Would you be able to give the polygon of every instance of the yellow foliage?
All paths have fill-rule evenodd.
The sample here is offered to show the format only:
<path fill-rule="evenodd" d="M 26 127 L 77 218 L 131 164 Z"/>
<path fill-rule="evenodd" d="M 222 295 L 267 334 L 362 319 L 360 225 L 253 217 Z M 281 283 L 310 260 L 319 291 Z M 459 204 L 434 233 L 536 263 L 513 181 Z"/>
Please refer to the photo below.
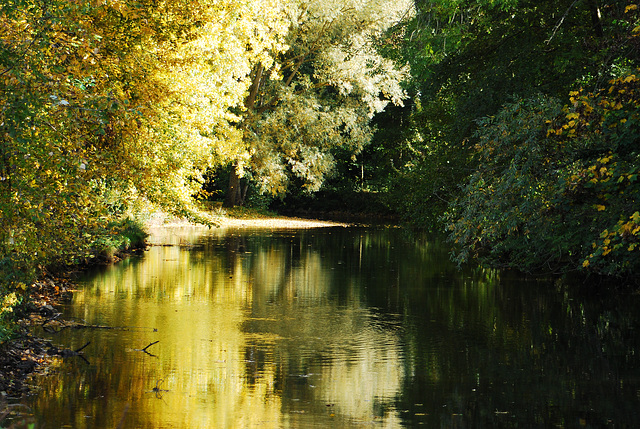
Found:
<path fill-rule="evenodd" d="M 4 313 L 9 313 L 13 311 L 13 307 L 17 304 L 18 300 L 18 298 L 15 292 L 11 292 L 1 297 L 2 301 L 0 307 L 0 316 Z"/>
<path fill-rule="evenodd" d="M 151 200 L 182 216 L 196 213 L 191 198 L 199 192 L 206 169 L 234 158 L 245 150 L 238 116 L 231 112 L 243 105 L 253 64 L 283 52 L 283 35 L 289 30 L 276 0 L 250 2 L 198 0 L 155 2 L 50 0 L 43 2 L 24 0 L 25 7 L 13 11 L 0 6 L 0 43 L 5 52 L 17 52 L 21 55 L 3 56 L 3 72 L 0 76 L 0 121 L 9 132 L 3 136 L 3 147 L 29 155 L 12 161 L 12 193 L 0 194 L 0 240 L 12 243 L 12 250 L 36 261 L 47 261 L 72 249 L 78 253 L 91 243 L 92 229 L 116 216 L 124 216 L 128 212 L 109 212 L 113 206 L 129 209 L 137 199 Z M 18 115 L 28 111 L 28 119 Z"/>

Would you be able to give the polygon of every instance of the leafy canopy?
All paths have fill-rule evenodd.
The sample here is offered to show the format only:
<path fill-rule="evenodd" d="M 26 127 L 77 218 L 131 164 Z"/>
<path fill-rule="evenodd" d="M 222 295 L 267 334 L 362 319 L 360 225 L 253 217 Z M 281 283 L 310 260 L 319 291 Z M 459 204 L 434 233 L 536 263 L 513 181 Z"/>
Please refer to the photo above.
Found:
<path fill-rule="evenodd" d="M 408 76 L 408 69 L 380 55 L 375 47 L 375 39 L 411 12 L 411 4 L 406 1 L 374 0 L 360 1 L 329 1 L 309 2 L 296 0 L 287 2 L 282 6 L 289 30 L 284 39 L 286 50 L 272 53 L 273 64 L 257 63 L 251 73 L 251 84 L 242 115 L 244 151 L 236 157 L 236 167 L 232 173 L 251 178 L 256 182 L 261 192 L 279 195 L 285 193 L 291 180 L 296 180 L 307 191 L 317 191 L 335 165 L 334 150 L 342 149 L 356 154 L 370 141 L 372 133 L 369 123 L 374 114 L 381 112 L 388 103 L 401 104 L 406 96 L 401 84 Z"/>
<path fill-rule="evenodd" d="M 276 55 L 285 49 L 284 37 L 288 29 L 280 2 L 268 0 L 251 2 L 195 0 L 156 2 L 125 0 L 7 0 L 0 5 L 0 237 L 0 271 L 3 291 L 21 287 L 33 279 L 38 267 L 77 262 L 93 256 L 96 243 L 113 233 L 111 222 L 135 214 L 142 204 L 158 204 L 171 212 L 210 224 L 215 221 L 196 209 L 192 197 L 199 195 L 203 174 L 211 166 L 222 164 L 242 152 L 242 135 L 237 126 L 240 116 L 232 110 L 242 106 L 251 82 L 250 72 L 258 63 L 270 68 Z"/>

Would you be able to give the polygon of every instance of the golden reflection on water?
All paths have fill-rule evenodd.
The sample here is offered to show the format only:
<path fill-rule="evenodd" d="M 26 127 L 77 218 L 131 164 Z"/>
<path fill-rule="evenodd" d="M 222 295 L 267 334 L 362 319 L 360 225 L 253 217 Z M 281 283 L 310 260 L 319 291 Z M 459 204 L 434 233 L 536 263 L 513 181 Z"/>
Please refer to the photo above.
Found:
<path fill-rule="evenodd" d="M 401 344 L 392 324 L 384 323 L 357 299 L 360 287 L 346 283 L 341 286 L 351 298 L 338 306 L 331 298 L 331 285 L 342 280 L 335 275 L 340 261 L 324 255 L 292 234 L 290 238 L 253 246 L 232 230 L 209 230 L 190 227 L 150 237 L 154 244 L 141 259 L 120 263 L 98 274 L 74 297 L 71 314 L 90 323 L 125 328 L 129 330 L 96 333 L 86 354 L 97 375 L 86 382 L 102 385 L 107 393 L 99 396 L 94 385 L 89 393 L 68 399 L 67 385 L 49 386 L 52 395 L 58 395 L 61 406 L 78 408 L 72 419 L 76 427 L 115 427 L 123 417 L 127 427 L 224 428 L 263 427 L 346 427 L 355 426 L 398 427 L 401 419 L 390 405 L 400 391 L 403 375 Z M 110 411 L 95 409 L 106 406 Z"/>
<path fill-rule="evenodd" d="M 427 238 L 406 239 L 402 231 L 370 228 L 326 229 L 304 231 L 232 229 L 176 228 L 150 238 L 155 244 L 140 258 L 131 258 L 89 276 L 64 313 L 66 317 L 117 329 L 64 329 L 50 337 L 57 346 L 75 350 L 90 342 L 82 352 L 86 361 L 72 355 L 38 380 L 41 391 L 29 404 L 41 428 L 260 428 L 435 427 L 530 427 L 532 422 L 542 427 L 639 427 L 638 422 L 638 295 L 583 294 L 551 281 L 523 278 L 515 273 L 469 267 L 459 271 L 449 260 L 448 250 Z"/>

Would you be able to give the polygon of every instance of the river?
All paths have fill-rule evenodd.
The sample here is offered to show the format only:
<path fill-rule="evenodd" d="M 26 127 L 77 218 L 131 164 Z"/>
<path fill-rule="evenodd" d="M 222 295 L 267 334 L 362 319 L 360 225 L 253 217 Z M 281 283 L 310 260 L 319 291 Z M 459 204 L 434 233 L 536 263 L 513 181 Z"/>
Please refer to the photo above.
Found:
<path fill-rule="evenodd" d="M 68 356 L 38 379 L 39 392 L 28 400 L 39 428 L 348 428 L 457 427 L 640 427 L 639 295 L 604 292 L 598 287 L 568 287 L 551 280 L 529 279 L 512 273 L 471 267 L 459 270 L 450 262 L 447 247 L 427 238 L 410 236 L 400 228 L 333 227 L 310 229 L 251 229 L 183 227 L 158 229 L 150 238 L 154 245 L 143 255 L 85 274 L 71 302 L 63 308 L 65 318 L 94 326 L 46 334 L 57 346 L 76 350 L 88 343 L 79 356 Z"/>

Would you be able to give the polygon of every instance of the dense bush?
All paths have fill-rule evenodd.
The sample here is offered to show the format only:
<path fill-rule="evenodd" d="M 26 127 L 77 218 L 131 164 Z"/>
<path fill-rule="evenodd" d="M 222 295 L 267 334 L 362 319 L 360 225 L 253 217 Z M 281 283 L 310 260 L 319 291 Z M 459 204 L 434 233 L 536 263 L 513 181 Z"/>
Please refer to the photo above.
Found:
<path fill-rule="evenodd" d="M 455 258 L 462 263 L 472 256 L 478 256 L 493 265 L 516 268 L 531 272 L 545 271 L 558 273 L 579 270 L 615 276 L 627 276 L 640 270 L 640 216 L 638 170 L 640 163 L 640 79 L 634 74 L 627 74 L 611 81 L 607 88 L 593 93 L 575 91 L 570 93 L 570 104 L 563 106 L 558 100 L 542 96 L 519 101 L 505 106 L 496 116 L 482 119 L 478 133 L 477 158 L 479 167 L 466 184 L 462 195 L 450 207 L 446 216 L 451 240 L 460 246 Z"/>

